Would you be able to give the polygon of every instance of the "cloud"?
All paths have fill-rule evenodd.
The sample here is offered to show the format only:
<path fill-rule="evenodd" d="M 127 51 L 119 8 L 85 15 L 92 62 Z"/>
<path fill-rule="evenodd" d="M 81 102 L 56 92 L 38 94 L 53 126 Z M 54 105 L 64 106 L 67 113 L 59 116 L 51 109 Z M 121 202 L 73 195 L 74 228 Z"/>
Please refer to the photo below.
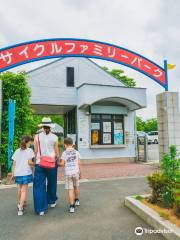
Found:
<path fill-rule="evenodd" d="M 171 63 L 179 65 L 179 61 L 180 50 L 179 46 L 180 32 L 179 14 L 180 4 L 180 0 L 171 0 L 167 1 L 161 0 L 150 0 L 152 1 L 138 0 L 134 1 L 128 0 L 90 0 L 37 0 L 28 1 L 22 0 L 15 1 L 11 0 L 5 0 L 0 9 L 0 27 L 1 31 L 0 38 L 0 48 L 8 45 L 31 40 L 58 37 L 69 37 L 93 39 L 111 43 L 133 50 L 162 65 L 165 58 Z M 145 118 L 156 115 L 155 95 L 164 90 L 150 79 L 131 69 L 110 62 L 97 61 L 98 64 L 105 65 L 115 68 L 123 68 L 128 76 L 134 77 L 137 82 L 137 86 L 147 87 L 148 108 L 142 111 L 141 115 Z M 179 76 L 180 78 L 180 68 L 176 67 L 173 71 L 169 72 L 170 83 L 170 90 L 175 90 L 180 91 Z M 36 63 L 28 64 L 14 69 L 15 71 L 20 69 L 27 70 L 31 69 L 36 66 L 41 65 L 44 61 Z"/>

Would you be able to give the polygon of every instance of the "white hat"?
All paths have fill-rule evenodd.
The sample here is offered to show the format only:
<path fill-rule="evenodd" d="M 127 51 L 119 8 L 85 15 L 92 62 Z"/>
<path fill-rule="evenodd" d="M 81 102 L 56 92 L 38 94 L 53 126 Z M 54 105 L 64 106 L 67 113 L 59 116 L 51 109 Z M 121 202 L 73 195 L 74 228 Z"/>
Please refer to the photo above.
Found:
<path fill-rule="evenodd" d="M 52 128 L 56 125 L 54 123 L 53 125 L 51 118 L 47 117 L 44 117 L 42 120 L 41 124 L 37 125 L 40 127 L 42 127 L 46 126 Z"/>

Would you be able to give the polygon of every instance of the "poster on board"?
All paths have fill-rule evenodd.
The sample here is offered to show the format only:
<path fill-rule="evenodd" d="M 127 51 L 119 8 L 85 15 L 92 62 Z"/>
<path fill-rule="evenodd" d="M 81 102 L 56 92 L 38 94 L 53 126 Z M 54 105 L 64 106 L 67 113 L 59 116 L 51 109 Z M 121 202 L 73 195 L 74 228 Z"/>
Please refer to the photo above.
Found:
<path fill-rule="evenodd" d="M 93 130 L 92 133 L 92 144 L 94 145 L 99 143 L 99 131 L 97 130 Z"/>
<path fill-rule="evenodd" d="M 114 130 L 114 144 L 116 145 L 120 145 L 124 144 L 124 136 L 123 131 L 119 130 Z"/>
<path fill-rule="evenodd" d="M 114 130 L 122 130 L 123 129 L 122 122 L 114 122 Z"/>
<path fill-rule="evenodd" d="M 103 132 L 111 132 L 111 122 L 103 122 Z"/>
<path fill-rule="evenodd" d="M 104 133 L 103 136 L 103 144 L 111 144 L 111 133 Z"/>
<path fill-rule="evenodd" d="M 87 130 L 89 127 L 89 120 L 87 116 L 82 116 L 84 117 L 79 117 L 79 135 L 78 139 L 79 137 L 78 146 L 81 148 L 89 148 L 89 135 L 87 134 Z"/>

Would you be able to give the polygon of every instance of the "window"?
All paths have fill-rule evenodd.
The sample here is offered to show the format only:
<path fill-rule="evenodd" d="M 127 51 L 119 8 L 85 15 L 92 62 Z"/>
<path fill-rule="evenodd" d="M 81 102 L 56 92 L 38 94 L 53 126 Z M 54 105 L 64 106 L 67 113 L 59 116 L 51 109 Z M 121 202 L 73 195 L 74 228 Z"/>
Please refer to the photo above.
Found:
<path fill-rule="evenodd" d="M 66 78 L 67 76 L 67 83 L 66 83 L 68 87 L 74 87 L 74 67 L 67 67 L 66 71 L 67 75 Z"/>
<path fill-rule="evenodd" d="M 123 115 L 100 114 L 92 114 L 91 117 L 91 144 L 94 145 L 98 145 L 96 144 L 103 145 L 111 145 L 109 144 L 117 145 L 124 144 L 124 119 Z"/>

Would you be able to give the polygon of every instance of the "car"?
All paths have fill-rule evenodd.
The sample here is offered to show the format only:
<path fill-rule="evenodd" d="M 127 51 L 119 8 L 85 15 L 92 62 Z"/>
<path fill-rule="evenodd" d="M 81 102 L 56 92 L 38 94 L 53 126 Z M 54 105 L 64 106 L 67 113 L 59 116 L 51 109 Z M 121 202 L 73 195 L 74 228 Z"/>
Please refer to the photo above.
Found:
<path fill-rule="evenodd" d="M 150 144 L 154 143 L 153 142 L 153 141 L 152 137 L 148 137 L 148 133 L 141 131 L 137 131 L 137 136 L 139 145 L 140 144 L 144 144 L 145 137 L 147 139 L 147 143 Z"/>
<path fill-rule="evenodd" d="M 149 142 L 156 144 L 158 144 L 158 131 L 152 131 L 147 133 L 148 143 L 151 143 Z"/>
<path fill-rule="evenodd" d="M 142 131 L 137 131 L 137 136 L 140 137 L 145 137 L 146 135 L 146 133 Z"/>
<path fill-rule="evenodd" d="M 137 135 L 138 143 L 140 144 L 144 144 L 144 140 L 146 136 L 147 138 L 147 134 L 145 132 L 141 131 L 137 131 Z"/>

